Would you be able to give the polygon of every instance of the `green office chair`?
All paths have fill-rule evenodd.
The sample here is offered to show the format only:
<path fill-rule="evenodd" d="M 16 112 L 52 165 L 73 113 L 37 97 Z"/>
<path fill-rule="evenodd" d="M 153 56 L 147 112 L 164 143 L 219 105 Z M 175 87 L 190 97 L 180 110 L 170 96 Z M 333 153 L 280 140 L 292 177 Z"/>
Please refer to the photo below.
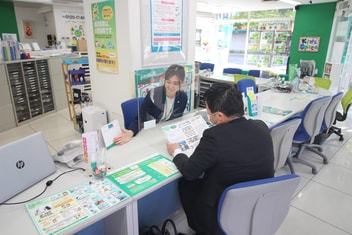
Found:
<path fill-rule="evenodd" d="M 336 115 L 335 119 L 334 124 L 335 125 L 337 120 L 338 121 L 341 122 L 346 120 L 349 109 L 352 103 L 352 88 L 350 88 L 347 92 L 342 98 L 341 103 L 343 109 L 343 113 L 336 111 Z M 342 128 L 335 127 L 337 126 L 331 126 L 329 130 L 329 135 L 334 133 L 340 137 L 339 140 L 339 141 L 343 141 L 344 139 L 341 129 Z"/>
<path fill-rule="evenodd" d="M 315 82 L 314 85 L 315 87 L 319 87 L 324 89 L 329 90 L 332 81 L 331 80 L 326 78 L 314 77 Z"/>

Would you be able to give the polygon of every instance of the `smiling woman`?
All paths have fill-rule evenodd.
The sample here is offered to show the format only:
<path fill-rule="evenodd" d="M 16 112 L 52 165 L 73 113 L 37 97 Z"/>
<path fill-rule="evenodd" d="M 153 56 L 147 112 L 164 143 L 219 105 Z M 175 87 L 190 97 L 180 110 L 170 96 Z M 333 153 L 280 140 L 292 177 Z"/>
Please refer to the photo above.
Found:
<path fill-rule="evenodd" d="M 146 121 L 154 120 L 156 123 L 171 120 L 182 116 L 187 104 L 188 99 L 186 93 L 180 89 L 185 79 L 185 70 L 183 66 L 175 64 L 169 66 L 164 75 L 164 85 L 154 88 L 149 91 L 139 109 L 138 114 L 126 130 L 122 129 L 122 134 L 114 138 L 114 144 L 125 144 L 143 128 Z"/>

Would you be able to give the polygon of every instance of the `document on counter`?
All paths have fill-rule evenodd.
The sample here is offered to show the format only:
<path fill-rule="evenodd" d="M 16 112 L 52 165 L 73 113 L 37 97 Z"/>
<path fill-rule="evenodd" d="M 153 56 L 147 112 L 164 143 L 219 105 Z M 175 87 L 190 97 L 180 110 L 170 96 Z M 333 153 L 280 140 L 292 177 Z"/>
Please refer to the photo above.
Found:
<path fill-rule="evenodd" d="M 129 198 L 129 196 L 109 180 L 105 178 L 99 179 L 94 178 L 84 183 L 48 197 L 32 201 L 26 204 L 26 208 L 29 213 L 32 220 L 40 234 L 51 235 L 59 234 L 73 226 L 112 207 Z"/>
<path fill-rule="evenodd" d="M 146 159 L 116 171 L 107 176 L 114 183 L 120 188 L 131 196 L 133 196 L 163 181 L 179 173 L 172 160 L 160 154 L 156 154 Z"/>
<path fill-rule="evenodd" d="M 108 149 L 114 146 L 115 144 L 113 141 L 114 138 L 122 133 L 121 130 L 119 123 L 117 120 L 115 120 L 101 127 L 101 131 L 104 141 L 106 148 Z"/>
<path fill-rule="evenodd" d="M 194 149 L 197 147 L 205 129 L 209 128 L 208 124 L 204 120 L 201 115 L 196 115 L 186 120 L 173 124 L 162 127 L 162 129 L 165 134 L 169 143 L 178 143 L 180 146 L 182 151 L 189 156 L 193 153 Z"/>

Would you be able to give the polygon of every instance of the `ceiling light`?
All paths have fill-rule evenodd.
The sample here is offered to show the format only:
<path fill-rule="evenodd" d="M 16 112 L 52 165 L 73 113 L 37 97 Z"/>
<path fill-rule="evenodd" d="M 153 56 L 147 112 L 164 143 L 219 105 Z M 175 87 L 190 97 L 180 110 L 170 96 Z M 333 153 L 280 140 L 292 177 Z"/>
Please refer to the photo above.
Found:
<path fill-rule="evenodd" d="M 279 0 L 282 2 L 287 3 L 293 5 L 300 5 L 301 3 L 297 1 L 291 0 Z"/>

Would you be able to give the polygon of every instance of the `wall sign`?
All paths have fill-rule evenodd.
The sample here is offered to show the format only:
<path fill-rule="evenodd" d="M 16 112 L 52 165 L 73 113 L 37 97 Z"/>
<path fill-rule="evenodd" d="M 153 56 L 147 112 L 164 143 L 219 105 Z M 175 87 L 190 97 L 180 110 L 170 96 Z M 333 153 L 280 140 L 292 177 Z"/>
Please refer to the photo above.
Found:
<path fill-rule="evenodd" d="M 298 51 L 305 52 L 318 52 L 319 48 L 320 41 L 320 37 L 316 37 L 312 36 L 314 37 L 300 37 L 299 46 Z"/>

